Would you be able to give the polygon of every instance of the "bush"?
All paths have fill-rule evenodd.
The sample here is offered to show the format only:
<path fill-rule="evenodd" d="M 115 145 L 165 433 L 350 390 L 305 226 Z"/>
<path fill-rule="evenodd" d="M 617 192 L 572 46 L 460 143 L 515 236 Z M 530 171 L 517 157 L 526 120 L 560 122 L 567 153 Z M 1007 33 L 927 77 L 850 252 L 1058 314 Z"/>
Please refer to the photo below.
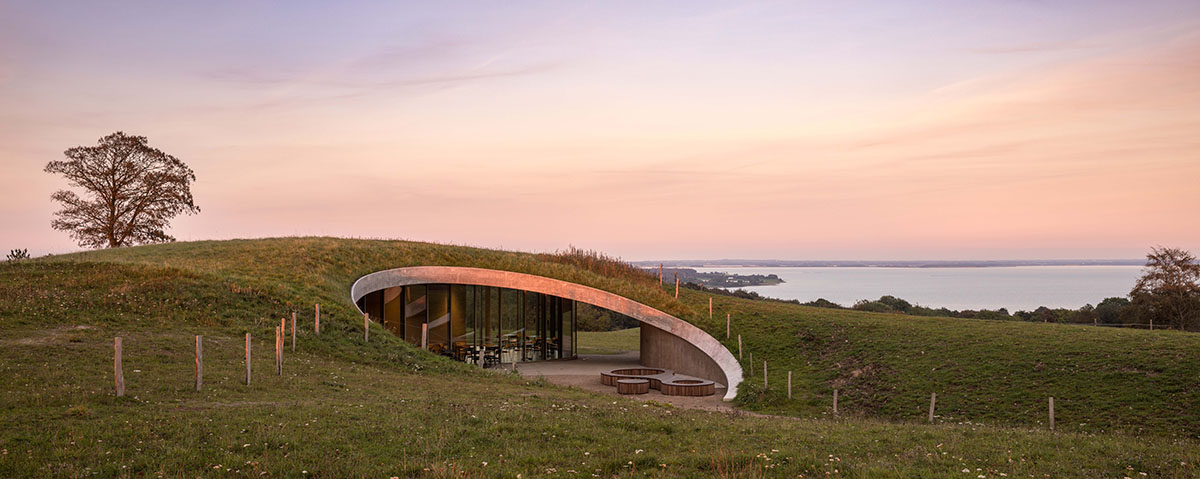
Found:
<path fill-rule="evenodd" d="M 805 303 L 801 305 L 816 307 L 834 309 L 844 309 L 846 308 L 836 303 L 830 301 L 824 298 L 818 298 L 817 300 Z"/>
<path fill-rule="evenodd" d="M 882 313 L 892 313 L 897 312 L 888 304 L 878 301 L 870 301 L 863 299 L 865 300 L 860 300 L 854 304 L 852 308 L 855 310 Z"/>
<path fill-rule="evenodd" d="M 887 305 L 893 311 L 907 314 L 911 313 L 913 308 L 912 304 L 905 300 L 889 295 L 884 295 L 877 302 Z"/>
<path fill-rule="evenodd" d="M 1133 322 L 1133 318 L 1134 312 L 1128 299 L 1120 297 L 1111 297 L 1103 300 L 1096 306 L 1094 311 L 1098 318 L 1100 324 L 1114 325 Z"/>

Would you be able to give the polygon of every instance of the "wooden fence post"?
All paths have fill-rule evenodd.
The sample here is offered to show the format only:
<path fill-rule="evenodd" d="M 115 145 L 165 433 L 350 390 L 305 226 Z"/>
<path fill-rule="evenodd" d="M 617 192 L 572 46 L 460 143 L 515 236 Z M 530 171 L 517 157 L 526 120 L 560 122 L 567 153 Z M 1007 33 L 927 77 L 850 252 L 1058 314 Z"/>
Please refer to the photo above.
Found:
<path fill-rule="evenodd" d="M 751 377 L 754 370 L 753 365 L 753 356 L 752 352 L 748 352 L 748 359 L 750 373 Z"/>
<path fill-rule="evenodd" d="M 320 335 L 320 308 L 319 304 L 316 304 L 315 307 L 314 331 L 316 335 Z"/>
<path fill-rule="evenodd" d="M 364 341 L 365 343 L 369 342 L 369 313 L 364 313 L 363 317 L 364 321 Z"/>
<path fill-rule="evenodd" d="M 659 274 L 660 280 L 660 284 L 664 284 L 665 282 L 663 270 L 663 265 L 664 264 L 660 263 L 660 269 Z"/>
<path fill-rule="evenodd" d="M 277 338 L 278 344 L 280 368 L 280 376 L 281 374 L 283 355 L 283 351 L 285 347 L 286 335 L 287 335 L 286 322 L 286 318 L 281 318 L 279 328 L 279 334 Z"/>
<path fill-rule="evenodd" d="M 929 410 L 928 417 L 928 421 L 933 424 L 934 421 L 935 410 L 936 398 L 936 392 L 932 392 L 931 395 Z"/>
<path fill-rule="evenodd" d="M 743 357 L 742 339 L 740 333 L 738 336 L 738 347 L 739 359 L 740 361 Z"/>
<path fill-rule="evenodd" d="M 727 339 L 730 337 L 731 333 L 731 317 L 729 313 L 727 313 Z"/>
<path fill-rule="evenodd" d="M 712 319 L 713 315 L 713 299 L 714 298 L 710 297 L 708 303 L 709 301 L 709 314 L 710 320 Z"/>
<path fill-rule="evenodd" d="M 295 352 L 296 340 L 296 313 L 297 312 L 293 311 L 291 317 L 291 348 L 292 352 Z"/>
<path fill-rule="evenodd" d="M 788 371 L 787 380 L 788 399 L 792 399 L 792 371 Z"/>
<path fill-rule="evenodd" d="M 114 379 L 116 395 L 118 397 L 123 397 L 125 390 L 125 384 L 123 376 L 122 353 L 122 337 L 114 337 Z"/>
<path fill-rule="evenodd" d="M 248 387 L 251 382 L 251 334 L 246 332 L 245 337 L 245 383 Z"/>
<path fill-rule="evenodd" d="M 203 359 L 202 346 L 202 336 L 198 335 L 195 338 L 195 391 L 201 391 L 202 387 L 202 382 L 203 368 L 202 363 Z"/>
<path fill-rule="evenodd" d="M 678 272 L 675 272 L 675 298 L 678 299 L 679 295 L 679 284 L 680 284 L 678 276 Z"/>
<path fill-rule="evenodd" d="M 275 330 L 275 345 L 276 361 L 277 375 L 282 375 L 282 361 L 281 338 L 282 333 L 278 326 Z"/>
<path fill-rule="evenodd" d="M 421 348 L 427 350 L 428 348 L 428 323 L 422 323 L 421 344 Z"/>
<path fill-rule="evenodd" d="M 1055 430 L 1054 429 L 1055 418 L 1054 411 L 1054 397 L 1049 397 L 1049 426 L 1051 431 Z"/>
<path fill-rule="evenodd" d="M 838 389 L 834 389 L 833 392 L 833 414 L 836 415 L 838 414 L 838 399 L 839 393 Z"/>
<path fill-rule="evenodd" d="M 767 367 L 767 363 L 764 359 L 763 364 L 763 369 L 764 373 L 763 377 L 764 385 L 764 389 L 768 388 L 768 378 Z"/>

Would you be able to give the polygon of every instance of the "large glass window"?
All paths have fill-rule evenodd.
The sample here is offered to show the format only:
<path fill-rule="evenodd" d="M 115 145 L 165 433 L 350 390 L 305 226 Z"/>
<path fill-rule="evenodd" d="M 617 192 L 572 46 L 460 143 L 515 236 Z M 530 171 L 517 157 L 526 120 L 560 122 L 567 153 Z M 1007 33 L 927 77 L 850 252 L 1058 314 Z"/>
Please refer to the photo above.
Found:
<path fill-rule="evenodd" d="M 464 309 L 466 313 L 465 324 L 465 340 L 469 346 L 480 346 L 480 339 L 482 336 L 482 330 L 479 326 L 478 320 L 480 317 L 479 311 L 478 286 L 464 286 Z"/>
<path fill-rule="evenodd" d="M 478 286 L 476 290 L 476 310 L 480 313 L 476 322 L 480 337 L 479 363 L 486 368 L 500 364 L 502 353 L 502 344 L 500 340 L 500 294 L 498 288 Z"/>
<path fill-rule="evenodd" d="M 550 306 L 547 318 L 545 332 L 545 346 L 544 359 L 556 359 L 560 358 L 559 351 L 561 344 L 561 330 L 562 308 L 565 301 L 555 296 L 547 299 Z"/>
<path fill-rule="evenodd" d="M 500 324 L 499 320 L 500 314 L 500 297 L 499 288 L 491 287 L 483 287 L 484 297 L 484 320 L 486 332 L 485 339 L 486 346 L 490 347 L 499 348 L 501 344 L 500 339 Z"/>
<path fill-rule="evenodd" d="M 417 345 L 421 345 L 422 326 L 426 321 L 427 310 L 426 309 L 426 288 L 422 285 L 406 286 L 403 291 L 404 303 L 404 339 L 413 344 Z"/>
<path fill-rule="evenodd" d="M 404 312 L 403 287 L 391 287 L 381 292 L 382 316 L 385 327 L 394 334 L 405 339 L 404 323 L 405 317 Z"/>
<path fill-rule="evenodd" d="M 428 349 L 438 354 L 448 353 L 450 341 L 449 285 L 430 285 L 426 286 L 428 317 Z"/>
<path fill-rule="evenodd" d="M 543 310 L 541 303 L 542 294 L 530 292 L 524 292 L 524 325 L 525 335 L 524 352 L 522 356 L 522 360 L 529 361 L 534 361 L 542 359 L 541 352 L 542 325 L 541 314 Z"/>
<path fill-rule="evenodd" d="M 545 360 L 576 357 L 577 325 L 576 303 L 569 299 L 513 289 L 468 285 L 433 284 L 390 288 L 366 294 L 358 304 L 372 319 L 381 320 L 389 330 L 413 344 L 420 346 L 423 326 L 427 328 L 428 348 L 433 352 L 490 367 L 502 363 Z"/>
<path fill-rule="evenodd" d="M 563 329 L 562 338 L 562 348 L 561 353 L 562 357 L 575 357 L 575 342 L 576 338 L 575 315 L 575 301 L 567 300 L 563 300 L 567 303 L 564 309 L 564 317 L 562 325 Z"/>
<path fill-rule="evenodd" d="M 519 291 L 510 289 L 501 289 L 501 302 L 500 306 L 501 314 L 501 344 L 503 352 L 502 362 L 518 362 L 521 352 L 521 345 L 523 341 L 524 330 L 520 315 L 521 296 Z"/>
<path fill-rule="evenodd" d="M 381 302 L 385 292 L 383 291 L 376 291 L 363 296 L 359 301 L 359 307 L 374 321 L 381 321 L 383 318 L 383 311 Z"/>
<path fill-rule="evenodd" d="M 461 285 L 450 285 L 450 319 L 451 341 L 451 351 L 456 360 L 465 360 L 474 330 L 467 319 L 470 313 L 466 303 L 467 292 L 468 287 Z"/>

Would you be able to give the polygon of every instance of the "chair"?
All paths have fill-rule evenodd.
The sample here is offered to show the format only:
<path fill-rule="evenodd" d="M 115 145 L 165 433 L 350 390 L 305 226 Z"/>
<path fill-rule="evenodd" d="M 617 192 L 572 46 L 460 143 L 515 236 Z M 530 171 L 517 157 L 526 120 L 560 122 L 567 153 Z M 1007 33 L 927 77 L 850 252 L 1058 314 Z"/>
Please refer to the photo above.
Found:
<path fill-rule="evenodd" d="M 487 368 L 488 367 L 499 365 L 501 357 L 501 348 L 496 346 L 486 347 L 484 354 L 484 363 L 483 367 Z"/>
<path fill-rule="evenodd" d="M 461 361 L 465 361 L 467 353 L 467 346 L 465 342 L 460 341 L 454 343 L 453 348 L 453 356 L 455 360 Z"/>

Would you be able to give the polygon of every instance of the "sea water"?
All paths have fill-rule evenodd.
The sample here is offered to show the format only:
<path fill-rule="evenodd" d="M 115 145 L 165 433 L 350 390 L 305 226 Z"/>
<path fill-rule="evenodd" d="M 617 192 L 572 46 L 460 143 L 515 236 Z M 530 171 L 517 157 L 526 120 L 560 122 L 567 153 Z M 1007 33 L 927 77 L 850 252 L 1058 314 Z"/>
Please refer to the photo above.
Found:
<path fill-rule="evenodd" d="M 884 295 L 892 295 L 922 306 L 937 308 L 944 307 L 955 310 L 1007 308 L 1010 313 L 1020 310 L 1032 311 L 1040 306 L 1076 309 L 1086 304 L 1095 305 L 1105 298 L 1127 295 L 1142 272 L 1141 266 L 1017 266 L 1013 267 L 914 268 L 906 267 L 742 267 L 694 268 L 702 272 L 722 271 L 737 274 L 776 274 L 786 282 L 778 285 L 745 287 L 740 288 L 770 297 L 805 302 L 823 298 L 849 307 L 861 299 L 875 300 Z"/>

